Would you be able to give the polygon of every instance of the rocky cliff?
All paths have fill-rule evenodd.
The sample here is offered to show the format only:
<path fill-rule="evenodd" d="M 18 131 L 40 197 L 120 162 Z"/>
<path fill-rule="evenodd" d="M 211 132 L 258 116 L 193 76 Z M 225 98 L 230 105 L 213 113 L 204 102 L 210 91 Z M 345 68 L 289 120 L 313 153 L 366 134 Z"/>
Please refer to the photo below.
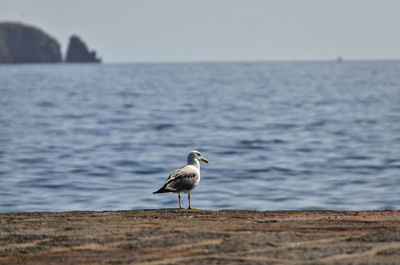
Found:
<path fill-rule="evenodd" d="M 52 37 L 40 30 L 32 26 L 19 23 L 0 23 L 0 63 L 54 63 L 61 62 L 60 44 Z"/>
<path fill-rule="evenodd" d="M 85 43 L 77 36 L 74 35 L 70 37 L 70 38 L 67 50 L 66 58 L 65 61 L 68 62 L 92 62 L 97 63 L 101 61 L 100 59 L 96 57 L 96 52 L 94 51 L 89 51 Z"/>

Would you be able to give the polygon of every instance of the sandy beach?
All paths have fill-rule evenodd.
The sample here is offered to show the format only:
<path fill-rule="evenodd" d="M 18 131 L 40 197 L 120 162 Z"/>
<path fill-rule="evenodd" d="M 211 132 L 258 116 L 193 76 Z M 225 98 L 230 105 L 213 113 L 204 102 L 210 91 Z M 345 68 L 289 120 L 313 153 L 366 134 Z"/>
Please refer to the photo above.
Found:
<path fill-rule="evenodd" d="M 400 257 L 400 210 L 378 211 L 291 211 L 266 211 L 224 210 L 220 211 L 164 209 L 162 210 L 143 210 L 96 212 L 90 211 L 64 212 L 58 213 L 48 212 L 6 213 L 0 214 L 0 264 L 178 264 L 398 264 Z"/>

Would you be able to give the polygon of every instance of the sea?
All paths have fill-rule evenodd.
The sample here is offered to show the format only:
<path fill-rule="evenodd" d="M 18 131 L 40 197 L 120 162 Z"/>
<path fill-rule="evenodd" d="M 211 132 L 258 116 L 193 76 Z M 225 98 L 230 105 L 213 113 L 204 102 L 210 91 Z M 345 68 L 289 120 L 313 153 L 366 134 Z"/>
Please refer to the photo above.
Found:
<path fill-rule="evenodd" d="M 297 210 L 302 209 L 357 210 L 400 209 L 400 60 L 383 60 L 379 61 L 216 62 L 182 63 L 26 64 L 16 65 L 0 65 L 0 212 L 45 211 L 159 209 L 178 207 L 178 195 L 173 193 L 151 194 L 160 188 L 173 170 L 186 164 L 187 154 L 192 150 L 197 149 L 209 160 L 209 164 L 201 163 L 201 182 L 191 194 L 192 206 L 199 209 Z M 182 204 L 187 207 L 187 197 L 183 194 Z"/>

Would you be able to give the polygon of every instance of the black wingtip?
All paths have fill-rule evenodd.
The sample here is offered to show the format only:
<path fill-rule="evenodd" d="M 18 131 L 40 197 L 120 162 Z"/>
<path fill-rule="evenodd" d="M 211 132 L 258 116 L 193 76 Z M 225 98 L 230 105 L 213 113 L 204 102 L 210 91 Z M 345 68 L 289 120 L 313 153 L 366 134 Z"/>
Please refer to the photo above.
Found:
<path fill-rule="evenodd" d="M 158 190 L 152 193 L 154 194 L 161 193 L 163 193 L 172 192 L 164 187 L 163 187 Z"/>

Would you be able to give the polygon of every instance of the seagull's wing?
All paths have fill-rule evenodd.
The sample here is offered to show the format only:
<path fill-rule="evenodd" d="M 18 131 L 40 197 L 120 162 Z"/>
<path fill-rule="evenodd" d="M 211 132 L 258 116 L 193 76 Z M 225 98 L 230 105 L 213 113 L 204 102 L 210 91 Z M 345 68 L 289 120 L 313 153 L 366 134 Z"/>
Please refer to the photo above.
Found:
<path fill-rule="evenodd" d="M 182 167 L 172 172 L 161 189 L 153 193 L 175 192 L 192 189 L 193 187 L 196 183 L 196 178 L 198 178 L 199 173 L 192 167 L 187 165 L 187 166 Z"/>

